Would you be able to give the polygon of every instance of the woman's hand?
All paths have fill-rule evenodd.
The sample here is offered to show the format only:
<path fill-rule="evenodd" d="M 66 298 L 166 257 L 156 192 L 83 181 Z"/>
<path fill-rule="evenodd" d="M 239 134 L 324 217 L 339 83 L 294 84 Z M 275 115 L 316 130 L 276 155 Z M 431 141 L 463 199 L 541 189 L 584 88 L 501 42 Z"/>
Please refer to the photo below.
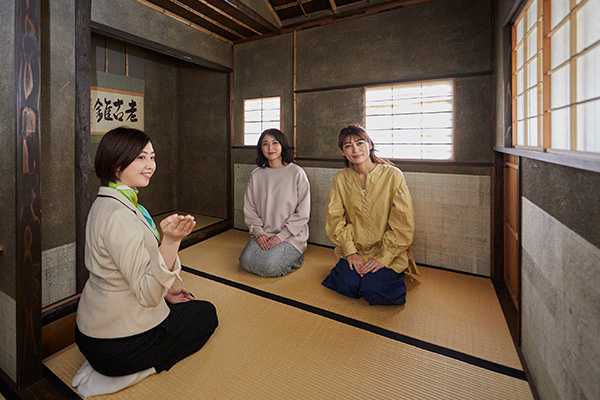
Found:
<path fill-rule="evenodd" d="M 385 267 L 385 265 L 379 262 L 379 261 L 375 259 L 371 259 L 364 263 L 359 274 L 364 275 L 368 273 L 373 273 Z"/>
<path fill-rule="evenodd" d="M 269 249 L 273 248 L 278 245 L 282 242 L 281 240 L 278 236 L 274 235 L 275 236 L 270 237 L 267 244 L 268 248 Z"/>
<path fill-rule="evenodd" d="M 354 270 L 361 274 L 360 271 L 364 263 L 363 259 L 356 253 L 346 257 L 350 270 Z"/>
<path fill-rule="evenodd" d="M 161 221 L 160 225 L 164 238 L 173 241 L 177 242 L 182 240 L 186 236 L 190 234 L 196 223 L 193 216 L 189 215 L 181 216 L 183 215 L 173 214 Z"/>
<path fill-rule="evenodd" d="M 276 246 L 282 242 L 281 240 L 278 236 L 274 235 L 270 237 L 264 234 L 259 236 L 255 239 L 257 243 L 261 249 L 266 251 Z"/>
<path fill-rule="evenodd" d="M 263 234 L 255 238 L 257 243 L 262 250 L 269 250 L 268 243 L 269 245 L 269 239 L 270 239 L 267 235 Z"/>
<path fill-rule="evenodd" d="M 169 289 L 166 295 L 165 294 L 165 299 L 168 303 L 173 304 L 185 302 L 189 301 L 194 299 L 194 295 L 190 292 L 184 289 Z"/>

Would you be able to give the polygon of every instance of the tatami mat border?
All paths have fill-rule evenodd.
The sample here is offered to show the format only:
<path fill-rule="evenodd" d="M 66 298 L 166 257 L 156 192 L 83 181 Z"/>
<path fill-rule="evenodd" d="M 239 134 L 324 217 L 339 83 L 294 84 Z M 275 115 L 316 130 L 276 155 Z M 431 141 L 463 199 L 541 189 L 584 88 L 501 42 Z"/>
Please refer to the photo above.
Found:
<path fill-rule="evenodd" d="M 68 400 L 80 400 L 83 398 L 77 394 L 68 384 L 63 381 L 49 368 L 44 364 L 43 367 L 43 375 L 47 382 L 47 383 L 51 385 L 53 389 L 52 393 L 61 396 L 57 398 Z M 52 394 L 48 397 L 54 399 Z"/>
<path fill-rule="evenodd" d="M 237 282 L 221 277 L 204 272 L 182 265 L 183 270 L 197 276 L 212 280 L 253 294 L 262 297 L 316 314 L 378 335 L 407 344 L 472 365 L 511 377 L 525 381 L 527 381 L 527 377 L 524 371 L 451 349 L 383 328 L 330 311 L 265 291 Z"/>

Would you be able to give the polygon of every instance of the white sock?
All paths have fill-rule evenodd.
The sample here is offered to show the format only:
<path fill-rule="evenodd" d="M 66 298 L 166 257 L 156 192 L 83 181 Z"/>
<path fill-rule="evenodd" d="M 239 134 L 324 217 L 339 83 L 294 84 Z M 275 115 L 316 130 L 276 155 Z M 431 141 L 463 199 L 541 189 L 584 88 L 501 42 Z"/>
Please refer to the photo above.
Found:
<path fill-rule="evenodd" d="M 151 375 L 156 373 L 155 368 L 151 368 L 128 375 L 123 376 L 111 377 L 103 375 L 93 369 L 90 364 L 86 360 L 75 375 L 72 382 L 72 386 L 76 388 L 78 393 L 85 397 L 113 393 L 123 389 L 136 383 Z"/>
<path fill-rule="evenodd" d="M 76 387 L 88 379 L 93 370 L 93 369 L 87 360 L 84 361 L 84 362 L 77 372 L 73 378 L 71 386 Z"/>

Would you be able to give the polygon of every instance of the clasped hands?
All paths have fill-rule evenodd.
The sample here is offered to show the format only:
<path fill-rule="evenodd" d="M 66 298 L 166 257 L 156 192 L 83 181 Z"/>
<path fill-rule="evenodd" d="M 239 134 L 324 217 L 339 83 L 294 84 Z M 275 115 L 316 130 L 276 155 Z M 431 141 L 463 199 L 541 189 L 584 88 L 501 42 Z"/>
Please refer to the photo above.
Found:
<path fill-rule="evenodd" d="M 170 288 L 167 292 L 164 298 L 168 303 L 173 304 L 185 302 L 189 301 L 194 299 L 194 295 L 190 292 L 182 288 Z"/>
<path fill-rule="evenodd" d="M 356 271 L 361 277 L 368 273 L 372 273 L 376 272 L 386 266 L 375 259 L 369 259 L 368 261 L 364 261 L 362 257 L 356 253 L 346 257 L 348 264 L 350 269 Z"/>
<path fill-rule="evenodd" d="M 280 238 L 276 235 L 274 235 L 270 237 L 265 234 L 261 234 L 263 235 L 260 235 L 255 239 L 257 243 L 262 250 L 269 250 L 282 242 Z"/>

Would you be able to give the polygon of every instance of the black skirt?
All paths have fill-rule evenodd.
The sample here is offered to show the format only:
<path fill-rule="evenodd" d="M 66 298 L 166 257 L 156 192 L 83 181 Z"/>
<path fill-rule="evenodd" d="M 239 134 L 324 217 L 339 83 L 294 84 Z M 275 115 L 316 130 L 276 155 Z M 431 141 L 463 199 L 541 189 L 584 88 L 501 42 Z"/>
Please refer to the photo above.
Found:
<path fill-rule="evenodd" d="M 81 333 L 76 326 L 75 340 L 81 352 L 96 371 L 107 376 L 120 376 L 127 375 L 154 367 L 157 372 L 170 369 L 177 362 L 199 350 L 207 341 L 219 324 L 215 307 L 210 302 L 193 300 L 188 302 L 173 304 L 169 304 L 170 312 L 167 318 L 159 325 L 145 332 L 131 336 L 119 338 L 102 339 L 90 337 Z"/>

